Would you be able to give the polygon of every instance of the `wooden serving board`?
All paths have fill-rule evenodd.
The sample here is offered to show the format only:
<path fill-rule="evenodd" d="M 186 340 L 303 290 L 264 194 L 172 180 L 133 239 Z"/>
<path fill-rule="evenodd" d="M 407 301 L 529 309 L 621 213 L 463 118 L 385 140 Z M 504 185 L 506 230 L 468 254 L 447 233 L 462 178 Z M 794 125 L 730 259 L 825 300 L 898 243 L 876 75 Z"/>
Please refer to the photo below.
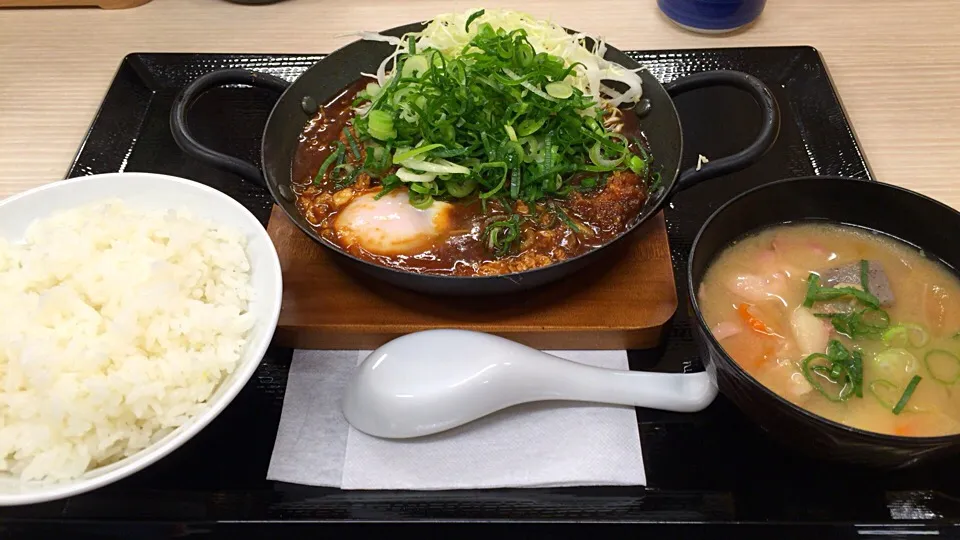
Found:
<path fill-rule="evenodd" d="M 147 3 L 151 0 L 0 0 L 0 8 L 27 7 L 99 7 L 105 9 L 122 9 L 136 7 Z"/>
<path fill-rule="evenodd" d="M 602 259 L 558 282 L 518 294 L 494 297 L 441 297 L 408 291 L 359 274 L 342 265 L 336 255 L 316 243 L 296 227 L 278 207 L 274 206 L 267 230 L 278 251 L 283 275 L 283 300 L 275 341 L 278 345 L 310 349 L 373 349 L 392 339 L 411 332 L 440 328 L 460 328 L 493 333 L 540 349 L 635 349 L 655 347 L 660 341 L 664 327 L 679 305 L 662 211 Z"/>

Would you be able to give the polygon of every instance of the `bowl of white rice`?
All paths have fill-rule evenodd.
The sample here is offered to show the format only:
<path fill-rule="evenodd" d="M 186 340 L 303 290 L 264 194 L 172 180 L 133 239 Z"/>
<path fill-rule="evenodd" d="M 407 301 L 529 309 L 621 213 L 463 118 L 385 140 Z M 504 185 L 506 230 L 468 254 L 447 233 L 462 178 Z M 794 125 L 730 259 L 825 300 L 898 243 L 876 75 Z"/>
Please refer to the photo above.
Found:
<path fill-rule="evenodd" d="M 259 221 L 244 206 L 215 189 L 181 178 L 145 173 L 119 173 L 90 176 L 51 183 L 0 201 L 0 505 L 30 504 L 63 498 L 96 489 L 134 473 L 164 457 L 203 429 L 230 403 L 253 375 L 272 338 L 280 312 L 282 281 L 277 251 Z"/>

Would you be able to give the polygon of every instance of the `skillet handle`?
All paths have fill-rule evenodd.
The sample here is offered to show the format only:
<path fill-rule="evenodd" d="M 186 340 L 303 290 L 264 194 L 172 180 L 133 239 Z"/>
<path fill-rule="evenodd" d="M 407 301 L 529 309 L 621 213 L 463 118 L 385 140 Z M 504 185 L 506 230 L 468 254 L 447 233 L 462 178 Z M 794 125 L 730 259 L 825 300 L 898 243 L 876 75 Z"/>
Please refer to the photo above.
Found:
<path fill-rule="evenodd" d="M 186 117 L 187 111 L 194 101 L 207 90 L 220 86 L 238 84 L 263 88 L 282 93 L 289 86 L 288 82 L 268 74 L 258 73 L 242 69 L 224 69 L 204 75 L 196 79 L 180 92 L 173 102 L 170 118 L 170 129 L 176 143 L 185 153 L 198 160 L 215 167 L 234 173 L 247 180 L 253 181 L 262 186 L 266 186 L 262 173 L 256 166 L 240 159 L 213 150 L 203 145 L 193 137 L 188 126 Z"/>
<path fill-rule="evenodd" d="M 774 144 L 779 134 L 780 116 L 778 104 L 770 89 L 758 79 L 750 75 L 734 71 L 713 71 L 691 75 L 663 85 L 672 98 L 689 91 L 712 86 L 731 86 L 749 93 L 760 107 L 762 116 L 761 129 L 757 137 L 747 148 L 733 155 L 715 159 L 705 164 L 698 170 L 690 168 L 681 172 L 676 183 L 675 191 L 682 191 L 710 179 L 743 169 L 756 163 Z"/>

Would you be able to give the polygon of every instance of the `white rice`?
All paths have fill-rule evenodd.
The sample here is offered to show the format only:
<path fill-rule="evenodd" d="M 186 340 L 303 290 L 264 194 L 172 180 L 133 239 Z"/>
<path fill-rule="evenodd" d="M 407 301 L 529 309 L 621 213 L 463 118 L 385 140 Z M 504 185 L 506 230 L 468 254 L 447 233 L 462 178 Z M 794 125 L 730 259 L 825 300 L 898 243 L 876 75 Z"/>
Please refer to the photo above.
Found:
<path fill-rule="evenodd" d="M 157 441 L 201 411 L 221 381 L 236 368 L 254 319 L 247 309 L 252 294 L 245 238 L 239 233 L 180 212 L 144 212 L 130 208 L 117 200 L 63 212 L 33 223 L 22 242 L 0 240 L 0 470 L 23 479 L 67 479 L 135 453 Z"/>

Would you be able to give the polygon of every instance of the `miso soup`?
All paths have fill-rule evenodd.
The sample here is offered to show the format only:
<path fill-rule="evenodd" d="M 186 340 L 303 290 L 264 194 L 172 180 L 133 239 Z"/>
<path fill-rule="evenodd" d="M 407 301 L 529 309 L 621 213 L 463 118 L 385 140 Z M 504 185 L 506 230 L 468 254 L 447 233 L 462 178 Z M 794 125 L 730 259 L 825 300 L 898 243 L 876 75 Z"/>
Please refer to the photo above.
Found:
<path fill-rule="evenodd" d="M 868 431 L 905 436 L 936 436 L 960 433 L 960 281 L 948 267 L 908 245 L 878 233 L 846 226 L 812 222 L 769 228 L 737 242 L 725 249 L 709 268 L 698 291 L 698 301 L 704 318 L 724 350 L 743 368 L 767 388 L 804 409 L 831 420 Z"/>

